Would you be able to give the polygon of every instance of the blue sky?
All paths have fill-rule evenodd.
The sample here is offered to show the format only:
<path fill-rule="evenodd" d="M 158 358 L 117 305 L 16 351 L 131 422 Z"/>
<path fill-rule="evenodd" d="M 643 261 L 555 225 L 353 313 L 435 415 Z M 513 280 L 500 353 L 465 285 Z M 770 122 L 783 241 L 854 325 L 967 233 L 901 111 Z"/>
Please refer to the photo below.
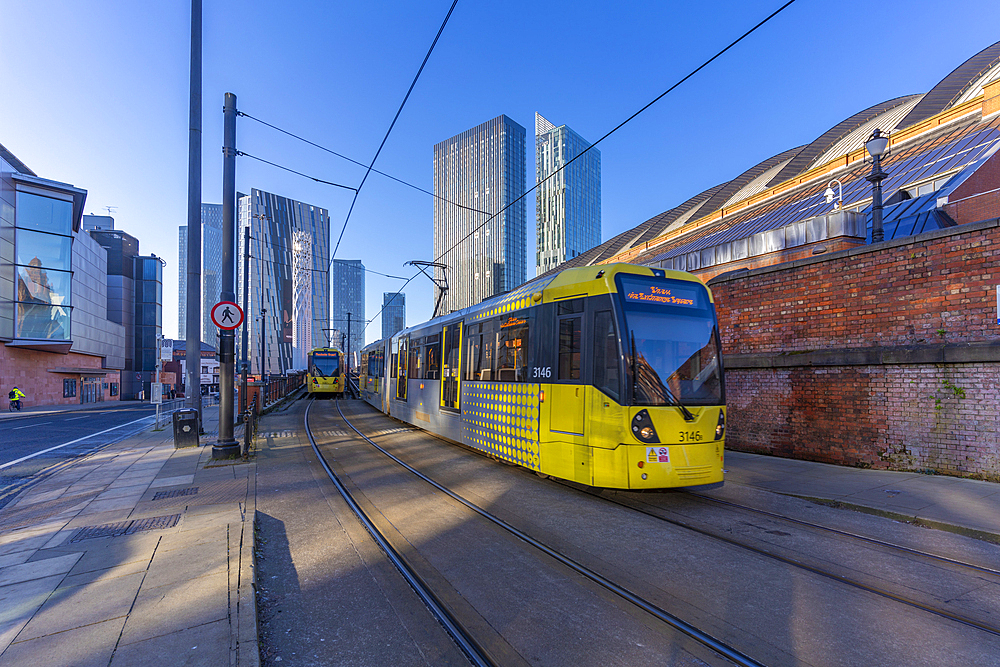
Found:
<path fill-rule="evenodd" d="M 609 238 L 784 150 L 806 143 L 855 112 L 900 95 L 924 92 L 973 54 L 1000 39 L 1000 5 L 994 0 L 884 2 L 799 0 L 771 22 L 601 144 L 603 239 Z M 186 224 L 189 19 L 188 2 L 0 0 L 0 142 L 41 176 L 88 189 L 87 213 L 103 214 L 112 205 L 118 227 L 140 238 L 140 251 L 165 257 L 164 332 L 176 335 L 178 226 Z M 504 112 L 532 133 L 535 112 L 594 141 L 782 4 L 774 2 L 477 2 L 461 0 L 375 167 L 427 190 L 433 190 L 432 145 Z M 221 202 L 223 97 L 233 91 L 241 110 L 365 163 L 370 161 L 451 2 L 277 2 L 204 0 L 203 202 Z M 372 271 L 411 276 L 406 260 L 433 258 L 432 199 L 373 173 L 362 191 L 336 257 L 362 260 Z M 241 118 L 236 141 L 241 150 L 325 180 L 358 185 L 364 169 Z M 329 209 L 334 239 L 338 238 L 352 195 L 245 158 L 237 162 L 237 189 L 255 187 Z M 430 282 L 421 275 L 406 287 L 409 324 L 428 318 L 433 304 Z M 366 316 L 378 313 L 384 291 L 394 291 L 402 282 L 368 274 Z M 528 275 L 534 275 L 534 197 L 528 195 Z M 534 184 L 534 153 L 526 156 L 528 183 Z M 366 331 L 369 341 L 380 334 L 377 319 Z"/>

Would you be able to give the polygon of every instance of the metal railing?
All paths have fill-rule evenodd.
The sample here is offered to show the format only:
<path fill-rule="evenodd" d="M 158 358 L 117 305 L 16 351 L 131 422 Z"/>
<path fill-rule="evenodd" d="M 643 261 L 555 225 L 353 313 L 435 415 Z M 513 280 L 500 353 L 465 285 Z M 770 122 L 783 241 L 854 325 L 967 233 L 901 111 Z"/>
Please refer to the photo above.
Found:
<path fill-rule="evenodd" d="M 160 431 L 161 425 L 161 416 L 166 416 L 171 414 L 178 409 L 184 408 L 184 398 L 163 401 L 162 403 L 157 405 L 155 424 L 155 429 Z"/>
<path fill-rule="evenodd" d="M 248 456 L 252 444 L 257 436 L 259 423 L 259 415 L 256 401 L 257 399 L 256 394 L 244 413 L 243 419 L 244 425 L 244 439 L 241 454 L 244 458 Z"/>

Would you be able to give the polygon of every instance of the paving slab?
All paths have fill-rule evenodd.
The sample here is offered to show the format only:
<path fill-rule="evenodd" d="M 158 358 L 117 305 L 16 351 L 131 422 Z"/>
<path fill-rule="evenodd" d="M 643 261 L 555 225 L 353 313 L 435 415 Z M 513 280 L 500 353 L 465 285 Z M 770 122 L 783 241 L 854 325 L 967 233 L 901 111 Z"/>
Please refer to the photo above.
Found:
<path fill-rule="evenodd" d="M 125 621 L 123 617 L 87 626 L 28 640 L 19 640 L 9 646 L 0 656 L 0 667 L 22 667 L 29 665 L 87 667 L 107 667 L 114 647 Z"/>
<path fill-rule="evenodd" d="M 43 604 L 63 579 L 62 574 L 51 577 L 0 587 L 0 648 L 5 647 L 10 644 L 35 613 Z"/>
<path fill-rule="evenodd" d="M 188 667 L 218 667 L 231 664 L 230 652 L 228 647 L 229 637 L 229 623 L 223 620 L 214 622 L 147 639 L 128 642 L 123 638 L 111 661 L 111 667 L 163 667 L 162 656 L 171 656 L 171 663 Z M 241 665 L 256 665 L 257 653 L 246 655 L 247 659 Z"/>
<path fill-rule="evenodd" d="M 173 633 L 221 620 L 228 621 L 228 575 L 224 571 L 195 580 L 153 588 L 143 587 L 135 601 L 134 607 L 123 632 L 121 642 L 125 644 Z"/>
<path fill-rule="evenodd" d="M 0 569 L 0 588 L 14 584 L 68 573 L 80 558 L 81 553 L 62 555 L 58 557 L 39 561 L 27 562 L 10 566 Z"/>
<path fill-rule="evenodd" d="M 93 582 L 84 586 L 59 586 L 49 597 L 18 636 L 16 641 L 35 638 L 125 616 L 129 613 L 145 574 L 140 572 L 111 580 Z"/>

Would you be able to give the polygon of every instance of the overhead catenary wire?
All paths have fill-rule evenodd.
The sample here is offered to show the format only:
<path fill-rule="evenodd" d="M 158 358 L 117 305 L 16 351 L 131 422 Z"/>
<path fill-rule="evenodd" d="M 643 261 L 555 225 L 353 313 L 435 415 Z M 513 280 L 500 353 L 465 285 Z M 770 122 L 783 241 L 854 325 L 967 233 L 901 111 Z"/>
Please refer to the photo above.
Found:
<path fill-rule="evenodd" d="M 241 111 L 237 111 L 237 115 L 245 117 L 303 142 L 361 167 L 368 167 L 365 164 L 322 145 Z M 372 168 L 372 172 L 380 175 L 451 205 L 474 212 L 489 215 L 489 212 L 455 202 L 433 192 L 377 169 Z"/>
<path fill-rule="evenodd" d="M 366 181 L 390 135 L 408 99 L 433 51 L 459 0 L 454 0 L 446 15 L 406 93 L 382 141 L 364 175 L 356 191 L 331 257 L 331 265 L 335 258 L 361 189 Z"/>
<path fill-rule="evenodd" d="M 298 175 L 320 183 L 329 185 L 353 191 L 357 193 L 357 189 L 353 187 L 325 180 L 314 177 L 295 170 L 247 153 L 243 151 L 237 150 L 235 155 L 242 157 L 247 157 Z"/>
<path fill-rule="evenodd" d="M 472 230 L 435 258 L 435 262 L 439 261 L 462 243 L 484 227 L 492 220 L 535 190 L 543 183 L 552 178 L 624 126 L 717 59 L 794 3 L 797 0 L 789 0 L 780 7 L 707 60 L 672 85 L 648 103 L 628 117 L 544 179 L 540 180 L 536 184 Z"/>
<path fill-rule="evenodd" d="M 479 231 L 495 218 L 535 190 L 543 183 L 552 178 L 624 126 L 734 47 L 797 1 L 789 0 L 781 6 L 719 51 L 714 55 L 672 85 L 663 92 L 628 117 L 544 179 L 540 180 L 531 188 L 509 203 L 473 229 L 434 259 L 435 263 L 441 260 L 462 243 Z M 399 288 L 400 293 L 419 273 L 418 272 Z M 381 314 L 384 307 L 375 317 Z"/>
<path fill-rule="evenodd" d="M 362 266 L 364 271 L 370 273 L 393 279 L 402 280 L 406 280 L 406 278 L 401 276 L 396 276 L 376 271 Z M 283 244 L 270 242 L 269 247 L 287 251 L 294 254 L 298 251 Z M 283 261 L 258 258 L 251 252 L 249 257 L 254 258 L 274 264 L 292 267 L 293 265 Z M 310 252 L 310 259 L 321 259 L 325 262 L 327 257 Z M 319 269 L 307 268 L 308 271 L 322 273 L 328 271 L 329 267 L 326 269 Z M 259 242 L 259 238 L 251 235 L 251 240 Z"/>

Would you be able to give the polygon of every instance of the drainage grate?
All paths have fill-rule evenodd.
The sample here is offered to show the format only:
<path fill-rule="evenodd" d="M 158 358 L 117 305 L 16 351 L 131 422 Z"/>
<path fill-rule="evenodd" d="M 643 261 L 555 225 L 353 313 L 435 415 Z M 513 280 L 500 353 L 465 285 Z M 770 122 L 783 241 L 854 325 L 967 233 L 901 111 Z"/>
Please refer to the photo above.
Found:
<path fill-rule="evenodd" d="M 158 492 L 153 496 L 152 501 L 155 501 L 163 499 L 179 497 L 191 495 L 198 493 L 198 487 L 190 487 L 190 488 Z"/>
<path fill-rule="evenodd" d="M 167 529 L 176 526 L 182 516 L 179 514 L 165 516 L 145 518 L 95 526 L 83 527 L 70 539 L 70 543 L 74 543 L 88 539 L 129 535 L 142 531 Z"/>
<path fill-rule="evenodd" d="M 72 543 L 88 539 L 124 535 L 129 526 L 134 522 L 131 521 L 124 521 L 115 523 L 86 527 L 79 530 L 70 541 Z"/>
<path fill-rule="evenodd" d="M 150 530 L 161 530 L 174 527 L 179 521 L 181 514 L 175 514 L 173 515 L 146 518 L 135 520 L 132 526 L 128 529 L 126 534 L 132 534 L 136 532 Z"/>

